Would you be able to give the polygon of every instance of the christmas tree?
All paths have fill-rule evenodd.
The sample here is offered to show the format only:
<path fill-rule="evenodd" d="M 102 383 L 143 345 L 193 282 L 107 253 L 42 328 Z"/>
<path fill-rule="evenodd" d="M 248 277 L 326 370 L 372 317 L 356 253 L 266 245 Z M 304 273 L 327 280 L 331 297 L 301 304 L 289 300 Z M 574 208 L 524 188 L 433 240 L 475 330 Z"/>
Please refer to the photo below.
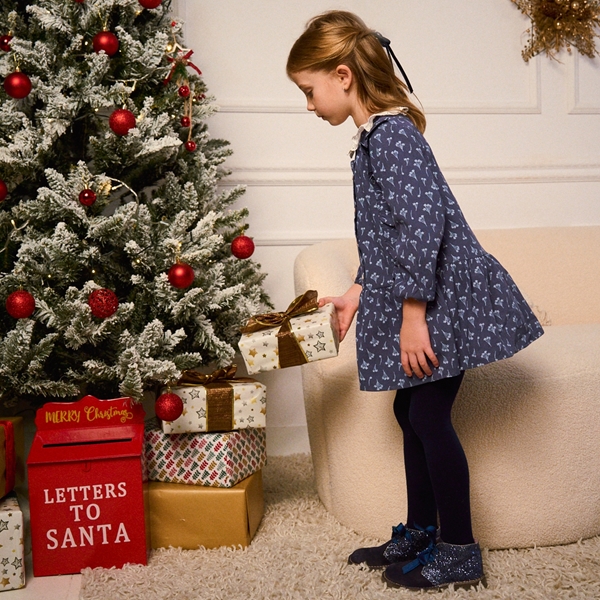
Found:
<path fill-rule="evenodd" d="M 269 305 L 259 265 L 249 259 L 254 244 L 245 234 L 247 211 L 232 206 L 244 189 L 219 186 L 227 172 L 222 164 L 231 152 L 226 141 L 211 138 L 205 121 L 215 110 L 192 51 L 184 46 L 181 23 L 169 13 L 171 0 L 0 0 L 0 126 L 0 400 L 8 405 L 25 399 L 36 402 L 77 399 L 84 392 L 103 398 L 127 395 L 139 400 L 145 391 L 178 379 L 183 370 L 213 363 L 220 367 L 233 361 L 241 324 Z"/>

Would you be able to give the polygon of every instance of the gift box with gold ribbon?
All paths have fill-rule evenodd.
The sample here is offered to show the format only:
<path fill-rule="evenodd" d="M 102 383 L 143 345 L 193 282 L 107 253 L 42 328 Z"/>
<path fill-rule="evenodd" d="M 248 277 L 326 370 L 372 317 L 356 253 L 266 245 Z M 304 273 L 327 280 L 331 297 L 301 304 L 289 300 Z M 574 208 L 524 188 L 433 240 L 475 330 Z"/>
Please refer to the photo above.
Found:
<path fill-rule="evenodd" d="M 167 434 L 163 432 L 157 419 L 146 422 L 145 441 L 145 456 L 149 481 L 220 487 L 230 487 L 262 468 L 266 463 L 266 430 L 262 428 L 250 428 L 224 433 L 195 433 Z"/>
<path fill-rule="evenodd" d="M 316 291 L 310 290 L 294 300 L 285 312 L 269 313 L 252 317 L 242 331 L 242 335 L 238 344 L 249 374 L 300 365 L 310 362 L 337 356 L 339 344 L 339 328 L 335 308 L 331 303 L 318 308 L 318 295 Z"/>
<path fill-rule="evenodd" d="M 171 421 L 162 421 L 162 430 L 166 433 L 221 432 L 250 428 L 266 428 L 266 386 L 251 378 L 235 376 L 237 366 L 233 365 L 208 375 L 201 374 L 194 371 L 185 371 L 176 385 L 168 388 L 183 400 L 183 413 L 178 419 Z"/>

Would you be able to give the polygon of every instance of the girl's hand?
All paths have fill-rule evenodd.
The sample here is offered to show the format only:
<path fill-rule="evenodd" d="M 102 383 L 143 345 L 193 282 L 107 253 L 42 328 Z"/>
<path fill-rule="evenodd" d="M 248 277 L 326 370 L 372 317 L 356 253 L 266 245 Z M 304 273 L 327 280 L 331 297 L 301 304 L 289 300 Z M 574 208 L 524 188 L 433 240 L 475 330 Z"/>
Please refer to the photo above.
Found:
<path fill-rule="evenodd" d="M 400 332 L 400 350 L 402 367 L 409 378 L 415 375 L 421 380 L 425 375 L 431 376 L 433 372 L 430 363 L 437 369 L 439 362 L 431 346 L 429 330 L 425 318 L 426 302 L 410 299 L 406 299 L 403 304 L 403 320 Z"/>
<path fill-rule="evenodd" d="M 333 303 L 335 308 L 339 324 L 339 340 L 342 341 L 351 325 L 358 308 L 360 295 L 362 288 L 359 284 L 354 284 L 343 296 L 337 297 L 325 297 L 319 299 L 319 307 L 329 303 Z"/>

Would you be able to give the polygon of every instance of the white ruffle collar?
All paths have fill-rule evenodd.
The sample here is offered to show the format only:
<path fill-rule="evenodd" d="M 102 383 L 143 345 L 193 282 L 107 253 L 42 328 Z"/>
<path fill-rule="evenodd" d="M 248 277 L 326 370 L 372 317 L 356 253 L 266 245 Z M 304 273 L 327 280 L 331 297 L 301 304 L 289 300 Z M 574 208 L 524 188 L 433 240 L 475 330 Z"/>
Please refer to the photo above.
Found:
<path fill-rule="evenodd" d="M 407 114 L 408 110 L 408 107 L 399 107 L 374 114 L 369 117 L 368 121 L 360 126 L 351 141 L 351 147 L 349 153 L 350 157 L 352 160 L 360 142 L 361 134 L 365 131 L 369 132 L 372 128 L 376 117 L 382 116 L 403 114 Z"/>

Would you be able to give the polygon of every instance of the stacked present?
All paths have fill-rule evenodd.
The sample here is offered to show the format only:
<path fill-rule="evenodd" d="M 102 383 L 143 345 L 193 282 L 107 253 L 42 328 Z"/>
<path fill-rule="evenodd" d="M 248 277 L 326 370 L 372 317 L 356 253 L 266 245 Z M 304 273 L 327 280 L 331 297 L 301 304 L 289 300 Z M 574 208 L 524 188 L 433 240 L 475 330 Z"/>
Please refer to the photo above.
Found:
<path fill-rule="evenodd" d="M 0 591 L 22 588 L 25 584 L 24 540 L 23 514 L 13 488 L 22 482 L 24 474 L 24 446 L 23 423 L 21 417 L 5 417 L 0 419 L 0 561 L 2 565 L 2 575 L 0 579 Z"/>
<path fill-rule="evenodd" d="M 145 437 L 145 454 L 149 480 L 149 495 L 151 542 L 153 548 L 173 546 L 188 548 L 248 545 L 259 525 L 264 510 L 261 471 L 266 462 L 266 387 L 251 378 L 235 377 L 235 365 L 208 375 L 187 371 L 170 392 L 180 397 L 183 403 L 182 415 L 171 421 L 154 420 L 147 423 Z"/>
<path fill-rule="evenodd" d="M 149 478 L 150 527 L 153 547 L 179 546 L 185 548 L 249 545 L 262 517 L 263 505 L 261 470 L 266 462 L 266 387 L 252 379 L 235 377 L 235 366 L 206 375 L 188 371 L 176 385 L 160 396 L 157 402 L 175 393 L 179 408 L 171 417 L 146 424 L 145 452 Z M 251 318 L 243 329 L 239 347 L 250 374 L 299 365 L 337 355 L 339 340 L 335 308 L 331 303 L 319 308 L 317 291 L 309 291 L 293 301 L 286 311 L 259 315 Z"/>

